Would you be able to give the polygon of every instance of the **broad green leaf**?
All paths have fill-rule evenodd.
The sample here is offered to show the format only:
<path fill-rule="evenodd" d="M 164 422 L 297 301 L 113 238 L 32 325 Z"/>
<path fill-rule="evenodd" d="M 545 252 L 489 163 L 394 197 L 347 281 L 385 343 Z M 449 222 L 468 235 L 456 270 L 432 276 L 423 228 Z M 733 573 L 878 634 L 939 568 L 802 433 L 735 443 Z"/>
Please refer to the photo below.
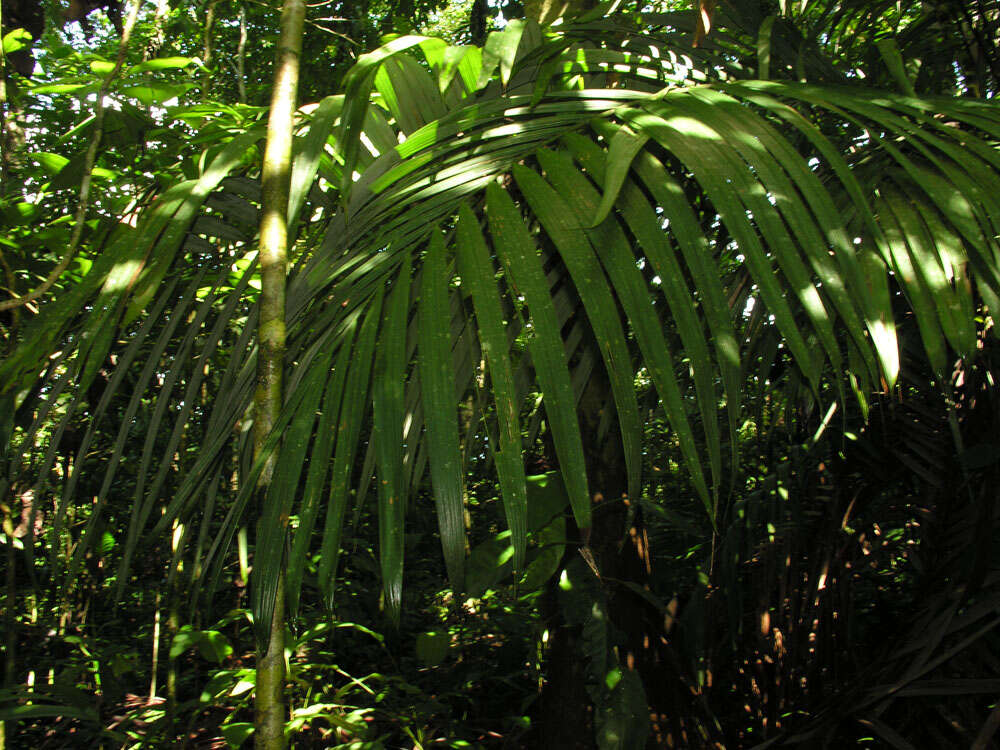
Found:
<path fill-rule="evenodd" d="M 180 97 L 193 87 L 193 84 L 182 84 L 150 83 L 124 87 L 122 93 L 135 98 L 146 106 L 163 106 L 166 102 Z"/>
<path fill-rule="evenodd" d="M 53 94 L 72 93 L 79 92 L 86 89 L 95 89 L 95 84 L 91 83 L 75 83 L 71 84 L 45 84 L 31 87 L 31 92 L 39 94 Z"/>
<path fill-rule="evenodd" d="M 471 550 L 466 569 L 466 595 L 473 598 L 479 598 L 485 595 L 487 591 L 496 587 L 512 572 L 514 551 L 511 542 L 510 530 L 505 530 L 477 545 Z"/>
<path fill-rule="evenodd" d="M 177 56 L 172 57 L 156 58 L 144 61 L 129 68 L 129 73 L 140 73 L 157 71 L 171 69 L 182 69 L 197 63 L 197 59 Z"/>
<path fill-rule="evenodd" d="M 234 650 L 232 646 L 224 634 L 216 630 L 201 630 L 198 635 L 198 650 L 202 657 L 217 664 L 221 664 L 224 660 L 233 654 Z"/>
<path fill-rule="evenodd" d="M 462 283 L 472 297 L 483 354 L 489 369 L 493 399 L 495 403 L 499 430 L 499 441 L 493 452 L 502 491 L 506 516 L 514 550 L 514 566 L 519 571 L 524 569 L 527 529 L 526 524 L 527 502 L 519 420 L 520 405 L 514 385 L 512 368 L 508 352 L 509 347 L 498 290 L 494 278 L 494 265 L 479 227 L 479 222 L 468 205 L 463 203 L 459 210 L 459 221 L 456 228 L 456 244 Z"/>
<path fill-rule="evenodd" d="M 245 742 L 253 733 L 255 729 L 253 723 L 243 722 L 232 722 L 221 726 L 219 730 L 222 734 L 228 746 L 235 749 L 241 747 Z"/>
<path fill-rule="evenodd" d="M 346 396 L 344 384 L 353 348 L 353 332 L 360 311 L 356 311 L 348 327 L 349 333 L 339 341 L 340 350 L 323 392 L 323 399 L 301 505 L 299 511 L 299 524 L 295 530 L 288 560 L 286 583 L 286 596 L 291 614 L 297 612 L 302 579 L 311 542 L 312 535 L 319 512 L 322 489 L 331 468 L 335 433 L 334 429 Z"/>
<path fill-rule="evenodd" d="M 610 692 L 603 705 L 599 707 L 597 738 L 597 743 L 600 750 L 625 750 L 645 746 L 650 729 L 648 702 L 642 679 L 636 670 L 619 663 L 608 672 L 605 679 L 605 685 Z"/>
<path fill-rule="evenodd" d="M 495 247 L 516 293 L 522 295 L 533 324 L 528 344 L 538 381 L 545 398 L 546 415 L 552 432 L 557 456 L 577 524 L 582 528 L 590 528 L 591 500 L 587 482 L 586 464 L 565 347 L 560 334 L 561 329 L 537 249 L 526 228 L 520 213 L 506 192 L 495 183 L 491 183 L 486 190 L 488 220 Z"/>
<path fill-rule="evenodd" d="M 62 171 L 64 167 L 71 161 L 66 157 L 59 154 L 48 152 L 34 152 L 27 155 L 36 160 L 49 175 L 55 175 Z"/>
<path fill-rule="evenodd" d="M 632 111 L 626 112 L 626 119 L 634 129 L 645 131 L 685 163 L 702 185 L 739 247 L 767 306 L 797 363 L 811 385 L 816 387 L 820 373 L 819 359 L 808 345 L 775 274 L 775 270 L 756 231 L 746 216 L 747 208 L 736 196 L 752 196 L 755 200 L 752 205 L 756 209 L 761 201 L 766 202 L 742 161 L 738 161 L 724 145 L 721 136 L 701 121 L 681 116 L 675 117 L 663 109 L 669 120 Z M 822 319 L 826 311 L 812 307 L 811 312 L 814 320 Z M 810 286 L 796 290 L 807 295 L 816 291 Z M 772 210 L 769 204 L 762 212 L 766 214 Z"/>
<path fill-rule="evenodd" d="M 417 657 L 425 667 L 436 667 L 443 663 L 449 654 L 451 637 L 447 631 L 429 631 L 416 635 L 415 650 Z"/>
<path fill-rule="evenodd" d="M 565 513 L 570 506 L 565 484 L 559 471 L 526 477 L 528 501 L 528 526 L 532 541 L 537 550 L 527 567 L 524 575 L 518 583 L 519 590 L 525 593 L 539 589 L 556 573 L 563 558 L 567 537 L 567 521 Z"/>
<path fill-rule="evenodd" d="M 32 35 L 26 30 L 22 28 L 16 28 L 3 35 L 2 40 L 2 51 L 5 56 L 30 46 L 33 39 Z"/>
<path fill-rule="evenodd" d="M 482 52 L 482 66 L 476 88 L 482 88 L 490 81 L 499 64 L 501 82 L 505 87 L 510 78 L 520 43 L 529 22 L 522 19 L 515 19 L 508 22 L 503 30 L 490 33 Z"/>
<path fill-rule="evenodd" d="M 622 128 L 613 137 L 610 144 L 603 184 L 603 194 L 591 227 L 595 227 L 602 223 L 613 207 L 631 166 L 633 160 L 638 152 L 642 150 L 648 140 L 648 136 L 637 136 L 626 128 Z"/>
<path fill-rule="evenodd" d="M 289 383 L 288 390 L 294 394 L 302 393 L 301 405 L 296 409 L 289 428 L 285 432 L 270 483 L 258 516 L 256 549 L 250 584 L 252 608 L 259 645 L 266 645 L 280 579 L 284 571 L 288 523 L 300 482 L 300 477 L 328 376 L 333 353 L 333 343 L 329 340 L 323 343 L 323 349 L 299 384 Z"/>
<path fill-rule="evenodd" d="M 200 633 L 190 625 L 185 625 L 180 628 L 171 641 L 169 652 L 169 659 L 177 659 L 187 651 L 197 647 Z"/>
<path fill-rule="evenodd" d="M 450 285 L 444 258 L 444 239 L 436 229 L 432 234 L 423 266 L 419 313 L 420 380 L 422 392 L 431 475 L 442 545 L 449 579 L 454 590 L 459 593 L 463 587 L 463 570 L 466 541 L 463 514 L 464 487 L 456 411 L 456 385 L 452 362 Z"/>
<path fill-rule="evenodd" d="M 48 717 L 62 717 L 78 719 L 96 723 L 99 719 L 96 709 L 56 704 L 45 702 L 41 702 L 28 705 L 12 705 L 0 706 L 0 721 L 11 722 L 24 721 Z M 32 694 L 26 691 L 25 697 L 31 700 Z"/>
<path fill-rule="evenodd" d="M 379 337 L 373 386 L 373 440 L 377 459 L 379 512 L 379 549 L 386 611 L 391 621 L 398 625 L 401 605 L 405 524 L 407 493 L 403 478 L 404 404 L 404 388 L 407 372 L 406 332 L 408 323 L 411 279 L 410 258 L 408 252 L 403 258 L 388 297 L 386 315 Z"/>
<path fill-rule="evenodd" d="M 626 468 L 628 491 L 637 493 L 641 468 L 640 449 L 641 426 L 634 386 L 634 372 L 616 304 L 607 278 L 580 221 L 574 218 L 573 197 L 561 194 L 548 185 L 537 173 L 519 165 L 513 169 L 515 180 L 532 210 L 554 242 L 579 294 L 602 356 L 617 411 Z M 603 487 L 594 490 L 604 492 Z"/>
<path fill-rule="evenodd" d="M 329 496 L 320 551 L 318 581 L 327 606 L 332 606 L 344 517 L 351 489 L 350 482 L 358 449 L 359 436 L 369 400 L 371 374 L 375 355 L 378 322 L 383 312 L 383 287 L 379 287 L 366 312 L 351 361 L 344 390 L 344 397 L 337 423 L 335 448 Z"/>

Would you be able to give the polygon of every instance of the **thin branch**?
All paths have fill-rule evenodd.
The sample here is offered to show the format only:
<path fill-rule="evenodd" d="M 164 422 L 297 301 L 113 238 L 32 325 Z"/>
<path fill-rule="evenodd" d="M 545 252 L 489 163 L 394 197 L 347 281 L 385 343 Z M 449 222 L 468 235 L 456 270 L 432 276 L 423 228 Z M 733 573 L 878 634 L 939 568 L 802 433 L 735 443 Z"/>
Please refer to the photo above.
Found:
<path fill-rule="evenodd" d="M 314 20 L 306 18 L 303 23 L 308 26 L 314 27 L 322 31 L 342 38 L 356 46 L 359 44 L 350 37 L 321 25 L 316 21 L 355 22 L 369 20 L 362 17 L 329 17 Z M 271 11 L 275 11 L 275 8 L 262 0 L 246 0 L 246 2 L 257 5 Z M 316 6 L 306 6 L 309 7 L 318 7 L 327 3 L 321 3 Z"/>
<path fill-rule="evenodd" d="M 94 167 L 103 133 L 103 121 L 106 108 L 104 102 L 113 82 L 122 69 L 131 35 L 137 19 L 141 0 L 134 0 L 122 32 L 115 66 L 105 79 L 97 95 L 94 130 L 85 156 L 83 177 L 81 182 L 80 195 L 74 217 L 74 226 L 69 245 L 63 258 L 40 285 L 28 293 L 0 302 L 0 311 L 17 308 L 37 299 L 47 292 L 69 266 L 79 250 L 89 204 L 90 191 Z"/>
<path fill-rule="evenodd" d="M 247 98 L 245 79 L 246 75 L 245 71 L 247 32 L 247 18 L 246 5 L 241 3 L 239 18 L 240 30 L 237 54 L 236 68 L 238 93 L 239 102 L 245 105 Z"/>

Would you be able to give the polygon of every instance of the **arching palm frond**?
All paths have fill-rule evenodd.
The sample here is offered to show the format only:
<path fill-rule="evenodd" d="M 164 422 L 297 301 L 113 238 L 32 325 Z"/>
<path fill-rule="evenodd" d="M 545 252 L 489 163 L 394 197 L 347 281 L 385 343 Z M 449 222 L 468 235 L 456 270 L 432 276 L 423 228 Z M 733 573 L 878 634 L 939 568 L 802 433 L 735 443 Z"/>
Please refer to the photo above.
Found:
<path fill-rule="evenodd" d="M 256 621 L 269 622 L 277 571 L 285 559 L 278 518 L 298 515 L 288 557 L 290 601 L 297 602 L 306 558 L 319 552 L 319 589 L 332 598 L 345 513 L 377 475 L 382 572 L 390 613 L 400 606 L 406 505 L 430 468 L 449 576 L 462 586 L 463 441 L 455 406 L 472 392 L 484 403 L 481 433 L 499 477 L 516 563 L 524 561 L 527 531 L 522 432 L 528 395 L 541 393 L 544 415 L 578 526 L 589 529 L 594 487 L 587 452 L 604 434 L 620 440 L 630 495 L 641 488 L 641 419 L 634 388 L 637 371 L 648 376 L 680 445 L 692 486 L 711 514 L 738 465 L 734 437 L 745 409 L 744 369 L 765 331 L 815 398 L 892 388 L 899 370 L 891 279 L 900 284 L 933 367 L 973 354 L 979 320 L 1000 304 L 1000 150 L 1000 111 L 994 104 L 952 99 L 916 99 L 867 88 L 745 79 L 731 54 L 739 38 L 692 50 L 681 17 L 661 19 L 675 26 L 651 31 L 618 18 L 592 17 L 557 32 L 514 21 L 480 48 L 447 46 L 437 40 L 405 36 L 360 59 L 341 96 L 326 100 L 302 123 L 290 215 L 298 221 L 297 263 L 288 280 L 288 386 L 285 410 L 268 446 L 281 455 L 259 527 L 254 588 Z M 138 410 L 149 407 L 148 435 L 134 480 L 134 505 L 120 583 L 142 539 L 211 512 L 237 426 L 245 434 L 254 376 L 253 262 L 237 216 L 253 211 L 252 189 L 236 199 L 256 130 L 217 148 L 202 176 L 165 191 L 135 230 L 119 226 L 85 283 L 51 304 L 0 373 L 6 391 L 30 390 L 40 371 L 47 377 L 33 392 L 47 409 L 69 379 L 78 384 L 75 407 L 112 353 L 116 360 L 93 423 L 103 419 L 114 395 L 127 405 L 98 498 L 98 512 L 121 473 L 120 458 Z M 240 438 L 241 486 L 211 544 L 198 542 L 199 561 L 217 576 L 255 485 L 247 441 Z M 578 404 L 590 379 L 606 378 L 603 425 L 595 436 L 581 431 Z M 200 434 L 201 450 L 181 471 L 166 460 L 192 434 Z M 215 398 L 198 400 L 207 372 L 212 374 Z M 89 443 L 79 452 L 75 472 L 86 467 Z M 60 505 L 73 502 L 71 478 Z"/>

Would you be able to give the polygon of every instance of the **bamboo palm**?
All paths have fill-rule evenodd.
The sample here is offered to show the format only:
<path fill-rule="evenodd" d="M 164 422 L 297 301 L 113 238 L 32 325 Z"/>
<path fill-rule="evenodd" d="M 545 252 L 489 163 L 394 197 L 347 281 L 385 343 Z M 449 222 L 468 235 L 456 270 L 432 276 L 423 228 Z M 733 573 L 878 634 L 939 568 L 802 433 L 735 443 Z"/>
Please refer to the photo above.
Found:
<path fill-rule="evenodd" d="M 272 491 L 277 456 L 264 456 L 265 442 L 278 420 L 283 402 L 283 374 L 285 366 L 285 304 L 288 236 L 287 219 L 291 178 L 293 136 L 305 9 L 302 0 L 287 0 L 283 7 L 262 175 L 262 203 L 259 252 L 261 282 L 256 389 L 254 397 L 254 456 L 265 461 L 257 482 L 260 503 L 278 503 Z M 260 750 L 276 750 L 284 746 L 284 701 L 285 661 L 284 625 L 285 533 L 288 518 L 279 519 L 276 543 L 258 550 L 276 550 L 276 558 L 267 566 L 259 564 L 254 567 L 277 571 L 277 576 L 268 580 L 253 576 L 257 618 L 257 671 L 255 695 L 255 746 Z"/>
<path fill-rule="evenodd" d="M 290 514 L 301 517 L 291 543 L 289 602 L 299 601 L 303 562 L 317 549 L 320 591 L 332 603 L 344 520 L 353 489 L 361 503 L 373 472 L 377 473 L 381 565 L 390 616 L 400 607 L 407 505 L 429 465 L 451 580 L 461 586 L 464 543 L 458 519 L 464 487 L 458 452 L 477 443 L 456 439 L 457 400 L 478 388 L 484 399 L 481 442 L 497 470 L 516 563 L 527 550 L 522 428 L 532 429 L 525 399 L 538 391 L 577 525 L 590 529 L 593 496 L 585 449 L 596 437 L 581 432 L 577 405 L 595 371 L 610 384 L 602 414 L 617 421 L 630 495 L 641 488 L 641 420 L 634 389 L 637 374 L 648 375 L 680 447 L 685 469 L 712 522 L 739 468 L 734 436 L 745 415 L 744 374 L 772 341 L 765 363 L 785 356 L 813 400 L 830 384 L 843 402 L 892 389 L 899 375 L 898 310 L 889 286 L 898 284 L 918 325 L 926 357 L 941 372 L 946 353 L 971 357 L 985 321 L 1000 307 L 1000 109 L 992 102 L 900 95 L 847 81 L 754 80 L 731 54 L 757 55 L 757 45 L 718 28 L 694 50 L 692 16 L 647 17 L 647 27 L 596 12 L 556 31 L 514 20 L 479 49 L 416 36 L 400 37 L 359 59 L 339 96 L 321 102 L 284 154 L 295 153 L 288 210 L 266 202 L 261 235 L 262 291 L 284 281 L 283 260 L 266 258 L 271 229 L 289 215 L 297 255 L 282 315 L 262 292 L 246 319 L 262 326 L 255 350 L 245 336 L 232 348 L 196 463 L 152 517 L 164 483 L 139 488 L 127 559 L 140 539 L 191 515 L 224 453 L 232 429 L 253 399 L 256 367 L 286 378 L 285 394 L 272 384 L 272 411 L 258 410 L 253 464 L 246 484 L 230 504 L 207 562 L 216 577 L 251 499 L 250 482 L 271 479 L 254 568 L 254 612 L 259 628 L 277 624 L 283 600 L 284 530 Z M 62 346 L 83 386 L 112 345 L 110 329 L 134 324 L 149 304 L 173 293 L 160 285 L 169 273 L 187 273 L 186 239 L 212 190 L 226 192 L 259 132 L 231 139 L 198 179 L 174 185 L 145 215 L 136 232 L 119 228 L 81 286 L 47 306 L 28 333 L 27 343 L 0 366 L 2 388 L 23 393 L 38 379 L 60 376 L 46 354 Z M 199 270 L 215 283 L 199 328 L 224 319 L 213 309 L 242 247 L 237 244 Z M 167 410 L 181 398 L 166 388 L 157 395 L 154 427 L 193 420 L 191 409 Z M 282 321 L 288 332 L 284 367 L 275 360 Z M 831 71 L 816 63 L 798 72 L 821 79 Z M 119 279 L 149 257 L 130 287 Z M 217 338 L 206 337 L 204 359 L 214 357 Z M 148 344 L 141 335 L 126 345 L 133 353 Z"/>

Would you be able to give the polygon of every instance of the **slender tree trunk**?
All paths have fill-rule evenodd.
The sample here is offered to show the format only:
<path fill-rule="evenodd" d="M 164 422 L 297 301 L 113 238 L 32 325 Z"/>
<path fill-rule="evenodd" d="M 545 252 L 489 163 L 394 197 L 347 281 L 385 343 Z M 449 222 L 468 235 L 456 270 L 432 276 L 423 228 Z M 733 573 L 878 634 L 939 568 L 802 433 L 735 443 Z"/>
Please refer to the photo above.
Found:
<path fill-rule="evenodd" d="M 482 46 L 485 42 L 487 34 L 488 18 L 488 6 L 486 0 L 474 0 L 471 10 L 469 25 L 471 41 L 474 45 Z"/>
<path fill-rule="evenodd" d="M 595 373 L 581 397 L 580 410 L 588 481 L 594 506 L 592 526 L 581 533 L 569 517 L 567 551 L 559 570 L 581 555 L 580 545 L 586 543 L 604 583 L 609 623 L 618 643 L 615 651 L 623 670 L 634 670 L 643 683 L 654 722 L 646 747 L 667 747 L 665 732 L 659 731 L 665 690 L 675 686 L 663 684 L 671 678 L 657 649 L 664 622 L 657 610 L 623 583 L 645 588 L 652 573 L 648 542 L 640 512 L 629 512 L 637 498 L 627 497 L 627 472 L 618 421 L 607 402 L 611 384 L 602 373 Z M 550 632 L 545 663 L 545 683 L 540 695 L 537 726 L 532 741 L 549 750 L 589 750 L 597 746 L 594 735 L 599 723 L 588 688 L 583 626 L 566 624 L 557 600 L 558 573 L 549 581 L 539 605 Z"/>
<path fill-rule="evenodd" d="M 239 102 L 245 104 L 247 100 L 245 67 L 246 59 L 247 27 L 247 20 L 246 5 L 241 5 L 239 14 L 240 32 L 237 51 L 237 86 Z"/>
<path fill-rule="evenodd" d="M 157 4 L 152 23 L 153 31 L 143 55 L 143 61 L 158 57 L 165 39 L 163 27 L 163 23 L 169 9 L 169 0 L 157 0 Z"/>
<path fill-rule="evenodd" d="M 212 43 L 212 35 L 214 26 L 215 14 L 215 6 L 219 0 L 210 0 L 206 9 L 203 30 L 203 50 L 202 61 L 204 68 L 202 79 L 202 99 L 206 101 L 210 99 L 210 93 L 212 77 L 210 66 L 213 54 Z"/>
<path fill-rule="evenodd" d="M 6 538 L 6 565 L 7 565 L 4 626 L 5 642 L 4 687 L 11 689 L 14 685 L 16 674 L 17 626 L 16 617 L 17 584 L 16 573 L 16 552 L 14 546 L 13 508 L 4 504 L 0 510 L 3 514 L 3 531 Z M 16 722 L 0 722 L 0 750 L 7 748 L 7 739 L 12 738 Z M 13 497 L 15 493 L 11 492 L 9 496 Z"/>
<path fill-rule="evenodd" d="M 152 704 L 156 697 L 160 642 L 161 620 L 161 594 L 158 590 L 155 595 L 155 607 L 153 637 L 151 660 L 151 675 L 148 704 Z"/>
<path fill-rule="evenodd" d="M 293 132 L 305 11 L 304 0 L 284 0 L 262 177 L 263 207 L 260 234 L 261 291 L 258 342 L 258 377 L 255 397 L 254 452 L 259 455 L 268 434 L 277 420 L 283 401 L 282 377 L 285 343 L 285 292 L 288 236 L 287 213 L 289 194 Z M 284 657 L 284 590 L 282 573 L 278 583 L 267 643 L 257 647 L 257 675 L 255 697 L 255 747 L 259 750 L 277 750 L 283 747 L 285 662 Z M 260 498 L 264 499 L 273 474 L 274 464 L 273 458 L 262 472 L 258 489 Z"/>
<path fill-rule="evenodd" d="M 166 682 L 166 689 L 167 693 L 165 710 L 166 736 L 169 742 L 173 742 L 176 738 L 177 716 L 177 687 L 178 659 L 168 655 Z M 180 628 L 179 595 L 175 589 L 168 593 L 169 598 L 167 622 L 167 643 L 172 644 Z"/>
<path fill-rule="evenodd" d="M 17 125 L 17 111 L 13 110 L 9 101 L 7 59 L 0 45 L 0 200 L 11 193 L 14 181 L 11 174 L 16 152 L 20 150 L 16 133 L 24 134 Z M 0 249 L 0 268 L 3 274 L 3 285 L 11 296 L 17 296 L 16 279 L 13 269 Z M 0 342 L 4 347 L 13 350 L 16 340 L 16 334 L 20 326 L 20 309 L 14 308 L 11 313 L 8 327 L 5 333 L 5 340 Z M 0 750 L 4 748 L 3 725 L 0 725 Z M 3 25 L 3 15 L 0 9 L 0 30 Z"/>
<path fill-rule="evenodd" d="M 7 60 L 2 48 L 0 46 L 0 198 L 7 193 L 11 185 L 10 175 L 14 148 L 14 139 L 10 130 L 8 120 L 10 114 L 9 109 L 7 81 Z M 0 7 L 0 30 L 4 21 L 2 9 Z"/>

